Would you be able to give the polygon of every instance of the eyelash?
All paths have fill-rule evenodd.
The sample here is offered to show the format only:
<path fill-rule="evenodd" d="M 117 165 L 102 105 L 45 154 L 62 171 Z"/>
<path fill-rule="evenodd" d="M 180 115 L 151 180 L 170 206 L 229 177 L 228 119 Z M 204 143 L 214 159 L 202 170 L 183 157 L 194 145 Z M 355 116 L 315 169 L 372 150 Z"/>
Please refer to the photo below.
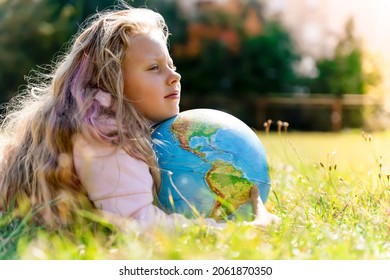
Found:
<path fill-rule="evenodd" d="M 159 66 L 158 65 L 154 65 L 150 67 L 149 70 L 158 70 L 159 68 Z"/>
<path fill-rule="evenodd" d="M 159 68 L 159 66 L 158 65 L 154 65 L 150 67 L 149 70 L 158 70 Z M 177 67 L 176 66 L 172 64 L 173 65 L 169 65 L 169 68 L 175 71 L 177 70 Z"/>

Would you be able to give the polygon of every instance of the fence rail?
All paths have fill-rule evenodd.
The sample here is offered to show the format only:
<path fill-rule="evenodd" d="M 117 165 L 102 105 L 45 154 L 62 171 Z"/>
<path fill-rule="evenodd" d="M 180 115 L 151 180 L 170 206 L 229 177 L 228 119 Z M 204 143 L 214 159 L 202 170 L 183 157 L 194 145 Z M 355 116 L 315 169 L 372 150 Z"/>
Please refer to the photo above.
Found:
<path fill-rule="evenodd" d="M 292 129 L 301 130 L 338 131 L 344 128 L 355 128 L 364 126 L 366 112 L 378 110 L 381 108 L 382 101 L 367 95 L 356 95 L 352 94 L 341 96 L 335 96 L 324 94 L 312 94 L 310 95 L 298 95 L 290 97 L 225 97 L 218 95 L 210 95 L 206 97 L 184 96 L 181 103 L 183 110 L 202 107 L 207 108 L 211 108 L 226 111 L 240 118 L 249 125 L 257 129 L 262 129 L 263 123 L 269 119 L 287 121 Z"/>

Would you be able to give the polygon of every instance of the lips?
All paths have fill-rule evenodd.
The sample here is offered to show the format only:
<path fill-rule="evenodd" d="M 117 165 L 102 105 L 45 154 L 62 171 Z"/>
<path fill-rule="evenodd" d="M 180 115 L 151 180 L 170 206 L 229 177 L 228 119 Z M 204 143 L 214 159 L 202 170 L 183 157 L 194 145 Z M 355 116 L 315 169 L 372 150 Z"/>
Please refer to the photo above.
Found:
<path fill-rule="evenodd" d="M 177 91 L 173 91 L 175 92 L 172 92 L 164 97 L 166 99 L 176 99 L 180 98 L 180 93 Z"/>

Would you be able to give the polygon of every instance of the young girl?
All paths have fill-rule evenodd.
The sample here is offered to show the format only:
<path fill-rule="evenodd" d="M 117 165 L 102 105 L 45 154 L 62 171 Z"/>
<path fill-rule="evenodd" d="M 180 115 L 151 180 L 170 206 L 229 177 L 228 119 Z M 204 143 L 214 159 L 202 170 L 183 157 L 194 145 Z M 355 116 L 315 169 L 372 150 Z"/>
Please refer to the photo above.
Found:
<path fill-rule="evenodd" d="M 61 224 L 67 221 L 71 210 L 88 206 L 89 200 L 98 209 L 136 220 L 146 227 L 158 225 L 170 227 L 196 221 L 186 219 L 178 214 L 168 215 L 153 204 L 159 186 L 160 176 L 150 137 L 152 125 L 178 114 L 181 90 L 180 83 L 181 75 L 177 73 L 167 47 L 168 29 L 161 15 L 148 9 L 126 7 L 120 10 L 103 12 L 94 16 L 74 40 L 68 53 L 63 56 L 51 75 L 41 75 L 39 83 L 30 83 L 26 93 L 19 97 L 14 110 L 7 115 L 2 126 L 2 144 L 0 168 L 0 211 L 5 211 L 13 205 L 27 200 L 33 206 L 41 206 L 37 216 L 40 221 L 52 224 Z M 255 187 L 251 198 L 257 217 L 251 224 L 262 226 L 279 219 L 266 211 Z M 212 220 L 205 219 L 206 223 L 217 224 Z"/>

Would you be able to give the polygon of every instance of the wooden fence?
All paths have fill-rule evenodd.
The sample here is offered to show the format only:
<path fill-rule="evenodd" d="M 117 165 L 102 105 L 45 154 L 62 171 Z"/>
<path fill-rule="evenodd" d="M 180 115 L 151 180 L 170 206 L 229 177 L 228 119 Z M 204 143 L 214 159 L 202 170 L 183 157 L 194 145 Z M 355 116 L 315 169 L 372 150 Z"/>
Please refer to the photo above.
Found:
<path fill-rule="evenodd" d="M 181 109 L 186 110 L 194 108 L 211 108 L 225 111 L 234 115 L 241 119 L 249 125 L 257 129 L 263 129 L 263 123 L 270 119 L 275 123 L 279 120 L 289 123 L 289 129 L 297 130 L 316 131 L 338 131 L 344 128 L 360 128 L 364 126 L 367 111 L 373 111 L 381 109 L 381 101 L 366 95 L 353 95 L 351 94 L 338 97 L 324 94 L 313 94 L 309 95 L 297 95 L 293 97 L 241 97 L 228 98 L 217 95 L 212 95 L 199 97 L 191 96 L 183 96 L 181 103 Z"/>

